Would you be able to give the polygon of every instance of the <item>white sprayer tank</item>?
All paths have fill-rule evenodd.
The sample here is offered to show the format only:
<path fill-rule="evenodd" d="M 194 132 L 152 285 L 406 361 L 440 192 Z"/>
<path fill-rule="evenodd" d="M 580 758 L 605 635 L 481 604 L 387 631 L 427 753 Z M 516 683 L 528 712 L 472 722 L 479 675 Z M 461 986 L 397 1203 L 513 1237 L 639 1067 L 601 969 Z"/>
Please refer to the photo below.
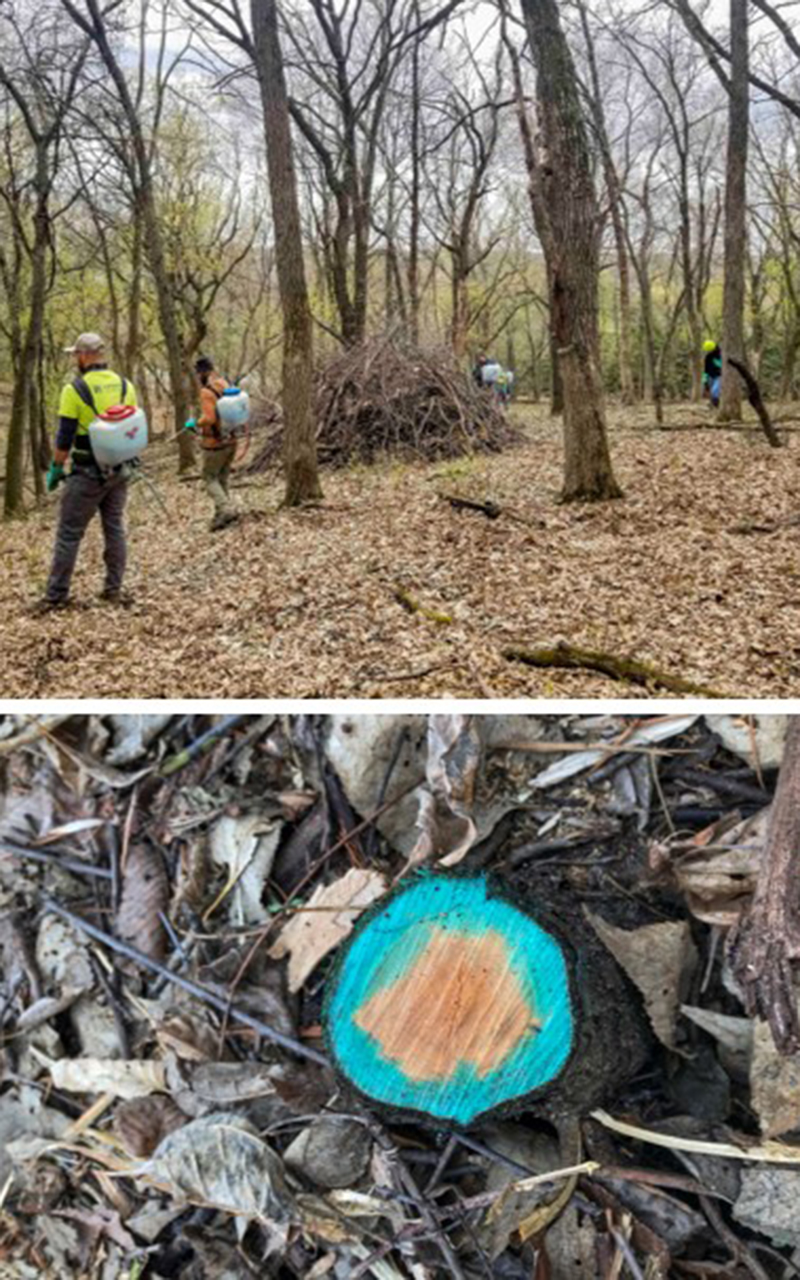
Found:
<path fill-rule="evenodd" d="M 219 397 L 217 403 L 217 411 L 220 427 L 220 432 L 223 438 L 240 434 L 246 427 L 249 421 L 250 405 L 248 393 L 238 386 L 230 386 Z"/>
<path fill-rule="evenodd" d="M 101 468 L 114 468 L 139 456 L 148 443 L 148 424 L 143 410 L 137 407 L 120 405 L 111 408 L 97 417 L 89 426 L 89 436 L 95 460 Z"/>

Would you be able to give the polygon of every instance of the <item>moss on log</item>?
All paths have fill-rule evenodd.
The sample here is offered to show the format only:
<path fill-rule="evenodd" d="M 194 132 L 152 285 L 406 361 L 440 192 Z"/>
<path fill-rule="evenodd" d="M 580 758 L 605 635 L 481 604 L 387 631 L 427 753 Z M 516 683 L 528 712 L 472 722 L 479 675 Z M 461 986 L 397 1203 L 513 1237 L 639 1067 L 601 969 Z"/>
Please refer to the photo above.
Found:
<path fill-rule="evenodd" d="M 634 659 L 561 643 L 555 646 L 536 649 L 506 648 L 503 652 L 503 658 L 539 668 L 551 668 L 589 670 L 597 671 L 613 679 L 627 682 L 646 688 L 655 685 L 674 693 L 703 697 L 718 698 L 728 696 L 719 691 L 665 672 L 647 663 Z"/>

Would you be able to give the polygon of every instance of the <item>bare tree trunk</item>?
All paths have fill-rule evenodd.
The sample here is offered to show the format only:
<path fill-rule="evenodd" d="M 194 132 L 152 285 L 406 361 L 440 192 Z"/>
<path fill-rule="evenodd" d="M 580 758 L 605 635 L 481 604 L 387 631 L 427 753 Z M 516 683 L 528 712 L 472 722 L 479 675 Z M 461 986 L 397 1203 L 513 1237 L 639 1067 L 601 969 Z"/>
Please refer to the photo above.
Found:
<path fill-rule="evenodd" d="M 50 231 L 48 204 L 51 181 L 48 160 L 49 140 L 39 140 L 36 147 L 36 169 L 35 184 L 37 199 L 34 221 L 34 240 L 31 259 L 30 311 L 19 364 L 14 381 L 7 441 L 4 501 L 4 519 L 22 515 L 24 509 L 25 448 L 29 422 L 32 436 L 36 426 L 33 419 L 37 357 L 41 344 L 47 286 L 47 249 Z"/>
<path fill-rule="evenodd" d="M 614 160 L 608 132 L 595 50 L 584 2 L 579 0 L 579 9 L 587 52 L 592 89 L 591 104 L 596 133 L 599 141 L 608 196 L 617 258 L 619 294 L 618 360 L 622 404 L 632 404 L 635 399 L 631 361 L 631 315 L 630 274 L 622 207 L 622 186 Z"/>
<path fill-rule="evenodd" d="M 501 30 L 503 41 L 510 57 L 515 94 L 515 102 L 527 173 L 529 199 L 536 232 L 544 251 L 549 303 L 549 337 L 551 368 L 551 416 L 558 416 L 564 412 L 563 386 L 558 359 L 558 343 L 553 325 L 554 308 L 553 303 L 553 280 L 552 275 L 555 252 L 550 225 L 550 218 L 545 198 L 543 177 L 536 153 L 533 131 L 526 107 L 518 52 L 508 35 L 504 10 Z"/>
<path fill-rule="evenodd" d="M 412 170 L 411 175 L 409 243 L 407 272 L 409 323 L 409 335 L 412 343 L 418 347 L 420 338 L 420 295 L 419 262 L 421 216 L 421 91 L 420 60 L 421 38 L 416 37 L 412 47 L 412 76 L 411 131 L 410 141 Z M 419 3 L 414 5 L 414 20 L 418 27 L 420 18 Z"/>
<path fill-rule="evenodd" d="M 746 175 L 749 123 L 749 61 L 748 0 L 730 0 L 731 58 L 731 74 L 729 80 L 729 113 L 725 205 L 723 326 L 722 348 L 724 357 L 719 415 L 719 421 L 740 420 L 742 409 L 741 382 L 736 372 L 728 363 L 728 357 L 744 361 L 744 322 L 746 243 Z"/>
<path fill-rule="evenodd" d="M 284 467 L 286 487 L 283 505 L 292 506 L 323 497 L 318 475 L 313 400 L 313 331 L 304 264 L 302 231 L 292 144 L 288 100 L 275 0 L 250 0 L 257 70 L 263 108 L 278 279 L 284 323 L 283 352 Z"/>
<path fill-rule="evenodd" d="M 543 191 L 550 224 L 553 326 L 558 343 L 558 358 L 564 389 L 564 430 L 565 464 L 562 500 L 602 500 L 621 496 L 613 472 L 607 441 L 600 360 L 598 321 L 598 218 L 587 137 L 574 64 L 561 24 L 556 0 L 523 0 L 523 9 L 536 68 L 541 127 L 548 154 Z"/>
<path fill-rule="evenodd" d="M 469 326 L 469 302 L 467 282 L 468 269 L 459 253 L 451 250 L 452 272 L 452 305 L 451 338 L 453 353 L 458 360 L 464 359 L 467 353 Z"/>
<path fill-rule="evenodd" d="M 800 1045 L 800 1028 L 793 974 L 800 952 L 800 739 L 800 716 L 790 714 L 786 739 L 753 901 L 729 939 L 731 967 L 742 988 L 747 1014 L 768 1020 L 776 1046 L 781 1053 L 795 1053 Z"/>

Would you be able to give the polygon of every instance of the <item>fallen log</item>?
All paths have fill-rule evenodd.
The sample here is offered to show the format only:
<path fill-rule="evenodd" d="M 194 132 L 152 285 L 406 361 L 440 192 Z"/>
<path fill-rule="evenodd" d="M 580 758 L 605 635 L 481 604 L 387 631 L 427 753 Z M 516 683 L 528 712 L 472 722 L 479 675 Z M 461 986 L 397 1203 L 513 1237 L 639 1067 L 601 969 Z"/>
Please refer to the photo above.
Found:
<path fill-rule="evenodd" d="M 800 523 L 800 516 L 792 516 L 762 523 L 746 522 L 731 527 L 729 531 L 733 534 L 742 535 L 747 535 L 761 533 L 773 533 L 785 528 L 797 527 Z"/>
<path fill-rule="evenodd" d="M 469 499 L 455 495 L 439 493 L 438 497 L 447 502 L 455 509 L 473 510 L 481 513 L 491 520 L 497 519 L 502 513 L 502 509 L 498 504 L 491 500 L 484 502 Z"/>
<path fill-rule="evenodd" d="M 731 357 L 727 357 L 727 363 L 737 371 L 745 384 L 749 402 L 757 414 L 765 435 L 770 445 L 775 448 L 780 447 L 782 443 L 772 422 L 763 399 L 757 380 L 744 363 Z"/>
<path fill-rule="evenodd" d="M 541 1114 L 557 1115 L 584 1110 L 638 1070 L 649 1043 L 639 999 L 610 955 L 587 930 L 575 900 L 532 891 L 526 878 L 451 873 L 416 875 L 405 880 L 360 919 L 327 980 L 323 1024 L 327 1047 L 336 1070 L 375 1109 L 437 1126 L 465 1127 L 493 1113 L 529 1109 L 534 1101 Z"/>
<path fill-rule="evenodd" d="M 720 698 L 728 695 L 719 691 L 665 672 L 647 663 L 598 651 L 587 650 L 561 642 L 557 646 L 531 650 L 515 648 L 504 649 L 502 656 L 508 660 L 517 661 L 533 667 L 588 670 L 597 671 L 614 679 L 647 688 L 655 684 L 670 692 L 694 696 Z"/>

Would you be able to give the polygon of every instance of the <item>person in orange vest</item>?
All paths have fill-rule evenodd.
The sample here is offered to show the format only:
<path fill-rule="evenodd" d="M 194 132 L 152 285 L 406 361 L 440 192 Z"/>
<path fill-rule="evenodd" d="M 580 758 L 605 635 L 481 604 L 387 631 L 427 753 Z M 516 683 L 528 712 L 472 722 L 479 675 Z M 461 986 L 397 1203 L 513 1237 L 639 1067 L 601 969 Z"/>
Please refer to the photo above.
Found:
<path fill-rule="evenodd" d="M 200 390 L 199 418 L 188 420 L 186 427 L 197 434 L 203 454 L 203 477 L 206 490 L 214 505 L 214 515 L 210 527 L 211 531 L 216 531 L 239 519 L 240 515 L 236 510 L 230 497 L 228 489 L 231 469 L 237 447 L 235 439 L 223 439 L 220 428 L 217 405 L 220 398 L 229 386 L 228 381 L 215 371 L 213 361 L 207 356 L 199 356 L 194 367 Z"/>

